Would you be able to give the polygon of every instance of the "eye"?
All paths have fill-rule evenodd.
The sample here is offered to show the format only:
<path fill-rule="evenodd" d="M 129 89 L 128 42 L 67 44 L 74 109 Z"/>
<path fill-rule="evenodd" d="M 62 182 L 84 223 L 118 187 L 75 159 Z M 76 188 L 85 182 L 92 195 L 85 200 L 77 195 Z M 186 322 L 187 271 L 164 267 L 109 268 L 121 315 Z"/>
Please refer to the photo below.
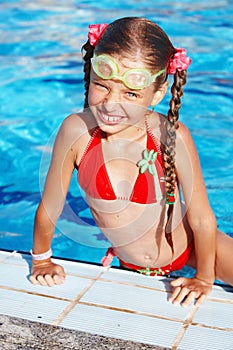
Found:
<path fill-rule="evenodd" d="M 130 91 L 129 91 L 126 93 L 128 97 L 132 99 L 133 98 L 137 98 L 138 97 L 137 93 Z"/>
<path fill-rule="evenodd" d="M 107 90 L 108 89 L 102 82 L 98 81 L 93 81 L 92 83 L 97 87 L 101 89 L 106 89 Z"/>

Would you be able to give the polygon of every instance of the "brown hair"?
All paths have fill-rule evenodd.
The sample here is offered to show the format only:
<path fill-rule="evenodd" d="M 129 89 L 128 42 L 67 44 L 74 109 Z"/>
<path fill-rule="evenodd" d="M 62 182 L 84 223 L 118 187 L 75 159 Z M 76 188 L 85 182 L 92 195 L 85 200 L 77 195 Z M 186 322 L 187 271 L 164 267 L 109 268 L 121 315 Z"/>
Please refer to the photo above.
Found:
<path fill-rule="evenodd" d="M 111 55 L 119 55 L 133 59 L 133 57 L 137 58 L 139 54 L 143 59 L 147 67 L 153 72 L 163 69 L 168 66 L 170 60 L 176 51 L 166 33 L 157 25 L 153 22 L 147 19 L 138 17 L 126 17 L 117 20 L 108 25 L 104 33 L 100 38 L 96 47 L 90 46 L 89 39 L 81 49 L 85 51 L 84 58 L 85 63 L 84 65 L 85 97 L 84 108 L 89 107 L 88 100 L 88 95 L 90 80 L 90 72 L 91 64 L 90 60 L 93 56 L 93 53 L 103 53 Z M 171 88 L 172 97 L 170 103 L 170 107 L 167 117 L 167 133 L 165 143 L 163 149 L 164 167 L 164 171 L 166 192 L 171 195 L 174 194 L 176 184 L 175 161 L 175 153 L 176 131 L 178 127 L 179 110 L 181 106 L 181 97 L 183 94 L 183 86 L 186 82 L 186 71 L 177 72 L 174 75 L 174 82 Z M 165 234 L 167 241 L 170 246 L 173 254 L 174 252 L 171 227 L 174 204 L 169 204 L 167 214 L 167 220 L 165 230 Z M 166 78 L 164 74 L 160 74 L 154 83 L 156 91 L 165 82 Z"/>

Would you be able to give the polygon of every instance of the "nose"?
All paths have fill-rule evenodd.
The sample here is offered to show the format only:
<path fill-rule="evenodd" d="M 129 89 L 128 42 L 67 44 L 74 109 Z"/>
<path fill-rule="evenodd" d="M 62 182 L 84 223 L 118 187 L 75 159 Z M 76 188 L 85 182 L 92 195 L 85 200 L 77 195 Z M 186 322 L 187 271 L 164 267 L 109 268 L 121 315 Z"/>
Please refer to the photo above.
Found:
<path fill-rule="evenodd" d="M 103 106 L 106 112 L 110 113 L 114 111 L 119 108 L 120 102 L 120 97 L 118 93 L 116 92 L 111 92 L 113 91 L 109 92 L 108 93 L 105 97 L 103 102 Z"/>
<path fill-rule="evenodd" d="M 111 101 L 105 101 L 102 106 L 103 110 L 106 114 L 119 114 L 119 111 L 123 110 L 122 109 L 119 103 Z"/>
<path fill-rule="evenodd" d="M 112 91 L 107 91 L 109 92 L 105 95 L 104 102 L 104 103 L 108 104 L 106 103 L 113 103 L 120 102 L 120 98 L 118 92 L 115 92 L 111 90 Z"/>

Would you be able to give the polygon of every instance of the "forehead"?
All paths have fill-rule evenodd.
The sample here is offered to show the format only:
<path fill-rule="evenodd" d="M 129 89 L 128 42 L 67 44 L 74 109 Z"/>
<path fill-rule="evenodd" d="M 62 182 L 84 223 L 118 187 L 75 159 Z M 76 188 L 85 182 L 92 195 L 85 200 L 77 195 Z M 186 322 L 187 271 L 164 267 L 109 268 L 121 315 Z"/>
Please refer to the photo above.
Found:
<path fill-rule="evenodd" d="M 142 58 L 138 56 L 136 57 L 129 57 L 118 55 L 112 55 L 111 58 L 113 58 L 116 63 L 118 64 L 119 68 L 125 69 L 136 68 L 148 68 L 145 63 L 142 59 Z"/>

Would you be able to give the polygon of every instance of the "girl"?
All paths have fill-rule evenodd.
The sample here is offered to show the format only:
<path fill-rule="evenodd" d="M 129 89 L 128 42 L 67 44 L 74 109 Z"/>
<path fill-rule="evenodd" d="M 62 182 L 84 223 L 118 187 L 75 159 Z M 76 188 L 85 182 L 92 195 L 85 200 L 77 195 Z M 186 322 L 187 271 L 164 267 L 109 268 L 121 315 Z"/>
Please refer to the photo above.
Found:
<path fill-rule="evenodd" d="M 102 262 L 107 266 L 115 254 L 119 258 L 121 267 L 149 275 L 164 275 L 181 268 L 186 264 L 196 268 L 195 278 L 179 278 L 171 282 L 173 290 L 169 300 L 174 303 L 181 303 L 186 306 L 195 299 L 198 306 L 210 291 L 215 278 L 233 285 L 233 239 L 217 230 L 215 218 L 209 205 L 195 145 L 186 127 L 178 121 L 184 85 L 186 81 L 186 71 L 192 60 L 186 56 L 185 49 L 175 49 L 166 34 L 154 23 L 144 18 L 120 18 L 109 25 L 91 25 L 87 43 L 83 46 L 85 65 L 85 109 L 83 113 L 72 115 L 64 120 L 55 142 L 51 164 L 47 177 L 44 192 L 36 214 L 34 228 L 33 265 L 30 279 L 32 283 L 51 286 L 64 282 L 65 273 L 62 267 L 51 262 L 51 244 L 55 223 L 62 210 L 72 174 L 77 168 L 80 187 L 85 191 L 87 200 L 96 223 L 112 244 Z M 174 75 L 174 82 L 171 89 L 172 96 L 167 117 L 157 113 L 153 109 L 163 98 L 168 87 L 167 78 L 168 73 Z M 185 204 L 183 205 L 180 196 L 181 189 Z"/>

